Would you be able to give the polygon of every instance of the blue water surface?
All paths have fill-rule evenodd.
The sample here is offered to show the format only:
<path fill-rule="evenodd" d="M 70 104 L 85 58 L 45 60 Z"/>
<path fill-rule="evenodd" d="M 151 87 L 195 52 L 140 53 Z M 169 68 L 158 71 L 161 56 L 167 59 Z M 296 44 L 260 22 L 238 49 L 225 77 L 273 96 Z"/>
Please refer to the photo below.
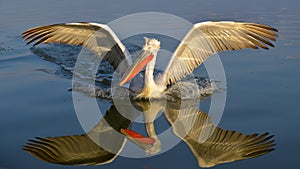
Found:
<path fill-rule="evenodd" d="M 220 53 L 227 79 L 227 100 L 225 110 L 219 126 L 225 129 L 236 130 L 243 133 L 262 133 L 267 131 L 275 135 L 275 139 L 277 143 L 276 150 L 264 156 L 252 159 L 219 165 L 214 168 L 223 168 L 264 169 L 268 168 L 277 169 L 282 168 L 295 169 L 300 167 L 298 156 L 300 138 L 298 131 L 299 127 L 300 73 L 300 56 L 299 52 L 300 44 L 300 13 L 298 9 L 300 4 L 298 0 L 279 1 L 267 0 L 256 0 L 248 1 L 232 0 L 222 1 L 212 0 L 208 1 L 196 0 L 182 1 L 178 0 L 168 1 L 153 0 L 151 1 L 95 0 L 78 1 L 66 0 L 62 1 L 16 0 L 1 0 L 0 5 L 0 127 L 1 138 L 0 143 L 0 169 L 39 168 L 96 168 L 101 169 L 112 168 L 151 168 L 155 169 L 176 168 L 199 168 L 198 164 L 192 153 L 183 142 L 167 152 L 154 157 L 139 159 L 119 157 L 109 164 L 101 166 L 75 167 L 52 164 L 40 161 L 21 149 L 29 138 L 78 134 L 84 132 L 79 123 L 74 110 L 71 93 L 71 80 L 61 75 L 59 65 L 36 55 L 32 53 L 22 40 L 20 34 L 27 29 L 32 27 L 57 23 L 81 21 L 107 23 L 122 16 L 139 12 L 160 12 L 173 14 L 183 18 L 193 23 L 210 20 L 230 20 L 255 22 L 271 25 L 279 30 L 279 39 L 274 43 L 275 47 L 267 51 L 261 50 L 246 50 Z"/>

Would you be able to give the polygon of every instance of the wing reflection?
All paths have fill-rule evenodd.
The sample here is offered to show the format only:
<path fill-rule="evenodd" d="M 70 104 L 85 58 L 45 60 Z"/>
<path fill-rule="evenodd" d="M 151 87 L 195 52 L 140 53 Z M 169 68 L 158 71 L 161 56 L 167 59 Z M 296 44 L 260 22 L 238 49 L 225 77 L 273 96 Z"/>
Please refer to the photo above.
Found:
<path fill-rule="evenodd" d="M 167 119 L 173 127 L 173 132 L 185 142 L 189 147 L 198 161 L 199 166 L 204 167 L 210 167 L 214 166 L 218 164 L 240 160 L 251 158 L 263 155 L 269 152 L 274 150 L 275 143 L 272 139 L 273 135 L 269 135 L 269 133 L 265 133 L 260 135 L 256 134 L 249 135 L 240 133 L 235 131 L 226 130 L 218 127 L 214 125 L 207 114 L 193 106 L 182 109 L 173 109 L 169 107 L 164 113 Z"/>
<path fill-rule="evenodd" d="M 96 165 L 105 164 L 110 162 L 114 160 L 124 147 L 126 140 L 125 136 L 116 132 L 123 128 L 128 128 L 132 122 L 126 118 L 121 115 L 117 110 L 115 106 L 111 106 L 111 107 L 106 113 L 103 119 L 101 119 L 97 125 L 88 133 L 80 135 L 66 136 L 56 137 L 36 138 L 36 140 L 29 140 L 27 144 L 23 146 L 23 150 L 28 152 L 37 158 L 44 161 L 52 163 L 70 165 Z M 134 113 L 130 115 L 138 115 Z M 100 143 L 100 147 L 98 144 L 95 143 Z"/>
<path fill-rule="evenodd" d="M 161 151 L 161 145 L 169 143 L 160 142 L 159 137 L 155 132 L 154 121 L 158 113 L 162 112 L 172 127 L 173 133 L 186 143 L 196 158 L 200 167 L 210 167 L 224 163 L 251 158 L 263 155 L 274 150 L 275 143 L 272 137 L 269 133 L 248 135 L 233 131 L 223 129 L 213 124 L 208 114 L 202 111 L 197 108 L 198 101 L 165 102 L 159 101 L 140 101 L 133 104 L 144 113 L 144 124 L 149 137 L 144 137 L 129 129 L 133 121 L 129 120 L 119 113 L 114 105 L 107 111 L 105 115 L 93 129 L 88 133 L 80 135 L 55 137 L 37 138 L 34 140 L 29 140 L 23 149 L 39 159 L 52 163 L 71 165 L 97 165 L 109 163 L 115 159 L 122 150 L 125 144 L 127 138 L 140 147 L 144 149 L 147 154 L 154 154 Z M 127 105 L 123 105 L 122 110 L 129 113 L 124 115 L 132 117 L 128 119 L 134 119 L 141 114 L 134 110 Z"/>

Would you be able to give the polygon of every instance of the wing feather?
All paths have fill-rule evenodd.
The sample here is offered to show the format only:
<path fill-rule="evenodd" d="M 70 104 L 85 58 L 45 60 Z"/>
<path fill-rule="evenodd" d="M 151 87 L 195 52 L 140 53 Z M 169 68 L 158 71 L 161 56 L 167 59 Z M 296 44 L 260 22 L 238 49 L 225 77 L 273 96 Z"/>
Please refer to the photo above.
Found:
<path fill-rule="evenodd" d="M 131 59 L 129 54 L 125 47 L 110 28 L 106 25 L 93 23 L 85 23 L 81 22 L 79 23 L 68 23 L 56 24 L 45 26 L 41 26 L 30 29 L 22 33 L 22 36 L 27 43 L 29 44 L 34 42 L 33 46 L 43 43 L 47 44 L 50 43 L 57 43 L 75 45 L 81 45 L 88 48 L 99 56 L 107 61 L 116 69 L 121 63 L 127 68 L 129 63 L 131 63 Z"/>
<path fill-rule="evenodd" d="M 219 52 L 229 50 L 237 50 L 247 48 L 259 49 L 258 48 L 268 49 L 268 46 L 275 47 L 270 41 L 275 41 L 278 35 L 276 34 L 277 30 L 271 26 L 259 24 L 243 22 L 220 21 L 218 22 L 204 22 L 196 24 L 193 27 L 188 33 L 183 40 L 179 45 L 175 51 L 166 69 L 164 74 L 158 81 L 162 84 L 168 85 L 174 83 L 193 71 L 197 67 L 206 60 L 210 56 Z"/>

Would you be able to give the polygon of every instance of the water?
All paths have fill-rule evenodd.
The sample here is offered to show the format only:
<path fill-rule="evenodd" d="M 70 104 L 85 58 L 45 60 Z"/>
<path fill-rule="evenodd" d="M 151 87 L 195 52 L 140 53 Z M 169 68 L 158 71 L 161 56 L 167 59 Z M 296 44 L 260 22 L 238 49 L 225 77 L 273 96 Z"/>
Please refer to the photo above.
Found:
<path fill-rule="evenodd" d="M 261 157 L 219 165 L 215 168 L 299 168 L 297 156 L 299 137 L 297 133 L 299 127 L 298 102 L 300 97 L 299 88 L 299 69 L 300 59 L 298 50 L 300 45 L 299 36 L 300 25 L 299 20 L 298 1 L 275 2 L 271 0 L 242 2 L 234 0 L 221 2 L 215 1 L 204 2 L 196 1 L 164 3 L 159 1 L 137 2 L 110 1 L 102 2 L 94 1 L 76 2 L 70 1 L 54 2 L 50 1 L 46 2 L 32 0 L 24 1 L 0 1 L 0 71 L 0 97 L 1 117 L 0 121 L 1 139 L 1 149 L 0 168 L 76 168 L 72 166 L 55 165 L 38 160 L 21 149 L 27 140 L 36 137 L 75 135 L 84 132 L 81 127 L 74 111 L 70 89 L 71 83 L 67 73 L 61 71 L 61 67 L 52 61 L 33 54 L 20 38 L 20 33 L 31 27 L 63 22 L 86 21 L 105 23 L 125 15 L 137 12 L 153 11 L 169 13 L 182 17 L 193 23 L 208 20 L 236 20 L 257 22 L 271 25 L 279 30 L 279 39 L 275 43 L 275 47 L 268 51 L 258 50 L 245 50 L 233 52 L 224 52 L 220 54 L 227 77 L 227 100 L 225 110 L 220 124 L 221 128 L 233 130 L 248 134 L 269 132 L 275 135 L 277 145 L 275 151 Z M 87 168 L 198 168 L 198 163 L 187 146 L 183 142 L 167 152 L 157 156 L 141 159 L 118 157 L 111 163 L 106 165 L 93 167 L 80 167 Z M 163 130 L 163 126 L 156 130 Z M 134 128 L 143 128 L 141 125 Z"/>

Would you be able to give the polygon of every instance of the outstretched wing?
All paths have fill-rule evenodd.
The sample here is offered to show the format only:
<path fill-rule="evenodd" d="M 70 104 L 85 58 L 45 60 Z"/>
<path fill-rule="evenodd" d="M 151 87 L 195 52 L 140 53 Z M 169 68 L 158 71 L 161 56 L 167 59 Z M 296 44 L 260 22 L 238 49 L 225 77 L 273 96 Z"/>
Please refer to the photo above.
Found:
<path fill-rule="evenodd" d="M 27 41 L 27 44 L 34 42 L 33 46 L 37 45 L 41 43 L 57 43 L 75 45 L 81 45 L 88 48 L 110 63 L 115 69 L 119 66 L 121 62 L 127 67 L 132 62 L 129 54 L 125 47 L 108 25 L 93 23 L 87 23 L 81 22 L 79 23 L 67 23 L 57 24 L 45 26 L 41 26 L 30 29 L 22 33 L 22 37 Z M 126 60 L 123 62 L 121 61 Z"/>
<path fill-rule="evenodd" d="M 235 131 L 225 130 L 214 125 L 207 114 L 199 110 L 194 107 L 190 107 L 182 110 L 166 110 L 165 115 L 168 120 L 172 125 L 173 130 L 175 134 L 183 140 L 189 147 L 198 161 L 200 167 L 210 167 L 214 166 L 218 164 L 251 158 L 257 157 L 267 153 L 274 150 L 275 145 L 274 140 L 270 139 L 274 136 L 266 133 L 260 135 L 256 134 L 249 135 L 240 133 Z"/>
<path fill-rule="evenodd" d="M 252 23 L 242 22 L 221 21 L 217 22 L 209 21 L 211 22 L 204 22 L 196 24 L 191 29 L 187 34 L 183 40 L 179 45 L 175 51 L 167 67 L 163 76 L 159 79 L 160 83 L 166 85 L 171 84 L 181 79 L 191 72 L 202 63 L 209 57 L 219 52 L 229 50 L 237 50 L 241 49 L 248 48 L 258 49 L 259 47 L 264 49 L 268 49 L 268 46 L 274 47 L 270 40 L 275 41 L 275 37 L 279 36 L 274 32 L 278 32 L 275 28 L 265 25 Z"/>

